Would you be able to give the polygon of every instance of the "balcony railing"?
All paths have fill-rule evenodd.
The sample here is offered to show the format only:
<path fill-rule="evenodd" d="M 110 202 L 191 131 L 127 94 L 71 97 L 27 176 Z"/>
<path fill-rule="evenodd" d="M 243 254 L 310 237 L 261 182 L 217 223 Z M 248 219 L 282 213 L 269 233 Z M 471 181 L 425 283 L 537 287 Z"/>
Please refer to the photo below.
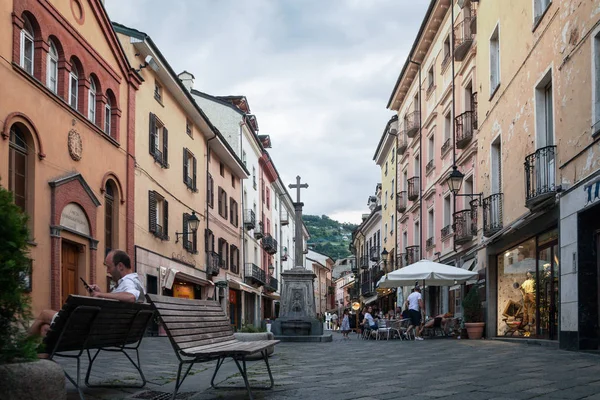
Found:
<path fill-rule="evenodd" d="M 219 268 L 223 270 L 228 270 L 228 265 L 225 258 L 224 258 L 220 256 L 219 259 Z"/>
<path fill-rule="evenodd" d="M 289 224 L 289 214 L 287 210 L 282 209 L 280 215 L 280 220 L 281 226 L 285 226 Z"/>
<path fill-rule="evenodd" d="M 483 216 L 483 236 L 489 237 L 501 230 L 503 226 L 503 215 L 502 211 L 503 203 L 503 193 L 496 193 L 482 200 Z"/>
<path fill-rule="evenodd" d="M 407 254 L 405 253 L 400 253 L 398 256 L 397 260 L 396 258 L 397 269 L 405 267 L 407 264 L 406 262 L 407 258 Z"/>
<path fill-rule="evenodd" d="M 410 265 L 420 260 L 420 246 L 416 245 L 414 246 L 410 246 L 406 247 L 406 261 L 407 265 Z"/>
<path fill-rule="evenodd" d="M 220 266 L 220 259 L 219 254 L 213 251 L 208 251 L 207 254 L 207 272 L 206 270 L 207 275 L 210 275 L 215 276 L 219 274 Z"/>
<path fill-rule="evenodd" d="M 469 143 L 473 139 L 474 131 L 477 129 L 475 111 L 466 111 L 461 114 L 457 116 L 455 120 L 456 138 L 456 147 L 459 149 L 464 149 Z"/>
<path fill-rule="evenodd" d="M 407 208 L 407 191 L 401 191 L 397 193 L 396 202 L 397 211 L 401 213 L 405 212 Z"/>
<path fill-rule="evenodd" d="M 277 248 L 277 242 L 270 234 L 266 234 L 263 238 L 262 240 L 262 244 L 263 248 L 267 253 L 272 255 L 273 254 L 277 253 L 278 249 Z"/>
<path fill-rule="evenodd" d="M 366 271 L 361 274 L 361 294 L 364 296 L 368 296 L 374 293 L 374 287 L 370 271 Z"/>
<path fill-rule="evenodd" d="M 364 255 L 360 257 L 360 268 L 363 269 L 368 269 L 370 265 L 369 261 L 369 257 L 366 255 Z"/>
<path fill-rule="evenodd" d="M 275 277 L 271 276 L 269 278 L 268 276 L 267 282 L 265 286 L 265 289 L 268 291 L 276 292 L 278 289 L 278 281 Z"/>
<path fill-rule="evenodd" d="M 451 58 L 451 52 L 448 50 L 443 59 L 441 63 L 441 67 L 443 71 L 446 67 L 447 67 L 450 62 Z"/>
<path fill-rule="evenodd" d="M 281 261 L 285 261 L 288 259 L 289 253 L 288 255 L 288 250 L 286 246 L 282 246 L 281 249 Z"/>
<path fill-rule="evenodd" d="M 465 16 L 463 20 L 454 26 L 454 33 L 455 45 L 454 52 L 455 60 L 460 62 L 464 60 L 468 52 L 472 45 L 473 41 L 473 35 L 471 29 L 471 16 Z"/>
<path fill-rule="evenodd" d="M 452 233 L 451 226 L 452 225 L 448 225 L 441 229 L 441 237 L 444 238 L 448 236 Z"/>
<path fill-rule="evenodd" d="M 428 249 L 432 247 L 434 247 L 435 243 L 434 242 L 434 237 L 431 237 L 426 240 L 426 248 Z"/>
<path fill-rule="evenodd" d="M 441 148 L 441 152 L 442 156 L 449 150 L 451 149 L 451 139 L 449 138 L 447 138 L 443 144 Z"/>
<path fill-rule="evenodd" d="M 556 193 L 556 186 L 555 182 L 556 176 L 556 146 L 548 146 L 539 149 L 534 153 L 527 156 L 525 160 L 526 199 L 526 207 L 532 209 L 538 206 L 550 198 L 554 197 Z"/>
<path fill-rule="evenodd" d="M 263 226 L 262 222 L 260 222 L 255 226 L 254 231 L 254 238 L 256 239 L 260 239 L 264 237 Z"/>
<path fill-rule="evenodd" d="M 244 210 L 244 226 L 247 230 L 251 230 L 255 228 L 256 223 L 256 219 L 254 211 L 251 209 L 248 209 Z"/>
<path fill-rule="evenodd" d="M 426 174 L 429 174 L 434 168 L 434 161 L 433 159 L 429 161 L 426 166 Z"/>
<path fill-rule="evenodd" d="M 385 271 L 381 268 L 378 266 L 376 266 L 371 269 L 371 278 L 374 285 L 378 284 L 377 283 L 385 273 Z"/>
<path fill-rule="evenodd" d="M 420 195 L 420 178 L 418 177 L 414 177 L 409 179 L 408 180 L 408 198 L 410 201 L 414 201 L 418 199 Z"/>
<path fill-rule="evenodd" d="M 401 129 L 398 135 L 398 139 L 397 154 L 402 156 L 405 152 L 407 148 L 408 144 L 408 139 L 404 130 L 403 131 L 404 127 L 401 127 Z"/>
<path fill-rule="evenodd" d="M 466 209 L 454 213 L 454 224 L 453 228 L 454 232 L 454 240 L 457 245 L 460 245 L 468 242 L 472 240 L 477 233 L 477 216 L 476 209 Z"/>
<path fill-rule="evenodd" d="M 265 278 L 265 271 L 260 268 L 255 264 L 250 263 L 246 263 L 245 268 L 245 279 L 254 284 L 263 285 L 266 283 Z"/>
<path fill-rule="evenodd" d="M 380 255 L 380 247 L 378 246 L 373 246 L 375 247 L 371 247 L 369 254 L 370 258 L 371 261 L 375 262 L 379 261 Z"/>
<path fill-rule="evenodd" d="M 419 130 L 420 126 L 420 111 L 416 110 L 408 114 L 404 117 L 404 126 L 405 132 L 408 138 L 413 138 Z"/>

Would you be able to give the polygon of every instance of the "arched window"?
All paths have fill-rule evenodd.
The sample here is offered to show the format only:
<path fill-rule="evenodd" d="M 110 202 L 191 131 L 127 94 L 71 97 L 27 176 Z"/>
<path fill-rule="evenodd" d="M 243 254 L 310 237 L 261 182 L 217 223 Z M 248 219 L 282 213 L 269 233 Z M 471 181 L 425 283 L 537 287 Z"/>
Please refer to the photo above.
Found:
<path fill-rule="evenodd" d="M 69 104 L 73 109 L 77 110 L 78 102 L 78 81 L 79 77 L 77 68 L 74 62 L 72 66 L 69 79 Z"/>
<path fill-rule="evenodd" d="M 88 103 L 88 119 L 94 123 L 96 123 L 96 86 L 95 82 L 93 78 L 90 78 L 90 85 Z"/>
<path fill-rule="evenodd" d="M 24 25 L 21 31 L 20 44 L 20 65 L 25 71 L 31 75 L 33 75 L 34 61 L 34 31 L 31 24 L 29 20 L 24 15 Z"/>
<path fill-rule="evenodd" d="M 28 170 L 28 150 L 26 134 L 23 128 L 18 124 L 14 124 L 10 130 L 9 163 L 9 180 L 8 185 L 9 189 L 13 194 L 15 204 L 20 207 L 23 212 L 27 212 L 28 198 L 28 179 L 29 175 Z"/>
<path fill-rule="evenodd" d="M 119 216 L 118 207 L 119 202 L 118 195 L 118 191 L 113 180 L 108 180 L 105 187 L 105 195 L 104 193 L 105 200 L 104 204 L 105 210 L 105 254 L 108 254 L 109 251 L 118 247 L 117 233 L 118 231 L 118 214 Z"/>
<path fill-rule="evenodd" d="M 110 96 L 107 96 L 106 100 L 105 111 L 104 128 L 104 132 L 110 136 L 111 134 L 111 103 Z"/>
<path fill-rule="evenodd" d="M 57 93 L 58 87 L 58 52 L 54 43 L 50 38 L 49 43 L 49 50 L 47 58 L 47 86 L 52 92 Z"/>

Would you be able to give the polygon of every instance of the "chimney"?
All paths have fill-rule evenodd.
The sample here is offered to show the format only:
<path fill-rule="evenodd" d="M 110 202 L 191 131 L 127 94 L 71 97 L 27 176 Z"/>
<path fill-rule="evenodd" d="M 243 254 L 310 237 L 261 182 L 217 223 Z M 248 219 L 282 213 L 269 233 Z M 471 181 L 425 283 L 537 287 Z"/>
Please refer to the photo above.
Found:
<path fill-rule="evenodd" d="M 184 70 L 183 72 L 178 75 L 178 77 L 183 84 L 186 89 L 191 92 L 193 88 L 194 80 L 195 79 L 194 75 L 189 72 Z"/>

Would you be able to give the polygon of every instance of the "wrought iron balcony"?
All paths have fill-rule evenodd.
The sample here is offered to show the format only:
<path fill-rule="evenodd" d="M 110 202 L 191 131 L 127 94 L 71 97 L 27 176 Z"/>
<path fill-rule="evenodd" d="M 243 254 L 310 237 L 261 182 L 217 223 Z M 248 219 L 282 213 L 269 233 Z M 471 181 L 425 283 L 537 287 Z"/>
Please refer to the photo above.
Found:
<path fill-rule="evenodd" d="M 261 222 L 260 222 L 255 226 L 254 231 L 254 238 L 256 239 L 260 239 L 264 237 L 263 227 L 263 223 Z"/>
<path fill-rule="evenodd" d="M 219 268 L 223 270 L 228 270 L 228 266 L 225 258 L 224 258 L 220 256 L 219 259 Z"/>
<path fill-rule="evenodd" d="M 451 149 L 451 139 L 449 138 L 447 138 L 443 144 L 441 148 L 441 152 L 442 156 L 449 150 Z"/>
<path fill-rule="evenodd" d="M 219 254 L 213 251 L 209 251 L 205 254 L 207 254 L 207 272 L 206 270 L 207 275 L 217 276 L 219 274 L 220 266 L 220 259 Z"/>
<path fill-rule="evenodd" d="M 263 248 L 267 253 L 272 255 L 276 253 L 277 253 L 278 249 L 277 248 L 277 242 L 270 234 L 266 234 L 263 238 L 262 240 L 262 244 Z"/>
<path fill-rule="evenodd" d="M 448 236 L 452 233 L 451 226 L 452 225 L 448 225 L 441 229 L 441 237 L 444 238 Z"/>
<path fill-rule="evenodd" d="M 244 210 L 244 225 L 245 229 L 250 230 L 254 229 L 256 225 L 256 217 L 254 211 L 251 209 L 248 209 Z"/>
<path fill-rule="evenodd" d="M 370 271 L 367 271 L 362 274 L 361 278 L 361 294 L 364 296 L 369 296 L 373 294 L 374 292 L 374 287 Z"/>
<path fill-rule="evenodd" d="M 454 26 L 454 35 L 455 43 L 454 52 L 455 60 L 460 62 L 464 60 L 467 54 L 473 43 L 473 36 L 471 29 L 471 16 L 465 16 L 463 20 Z"/>
<path fill-rule="evenodd" d="M 407 191 L 401 191 L 397 193 L 396 202 L 396 207 L 398 212 L 403 213 L 406 211 L 407 207 Z"/>
<path fill-rule="evenodd" d="M 416 245 L 414 246 L 410 246 L 406 247 L 406 261 L 407 265 L 410 265 L 420 260 L 420 246 Z"/>
<path fill-rule="evenodd" d="M 369 257 L 366 255 L 364 255 L 360 257 L 360 265 L 361 269 L 368 269 L 370 265 L 369 261 Z"/>
<path fill-rule="evenodd" d="M 267 291 L 276 292 L 278 289 L 278 281 L 275 277 L 271 276 L 269 278 L 268 276 L 267 282 L 265 286 L 265 290 Z"/>
<path fill-rule="evenodd" d="M 503 193 L 496 193 L 482 200 L 483 216 L 483 236 L 489 237 L 501 230 L 503 226 L 503 215 L 502 211 L 503 203 Z"/>
<path fill-rule="evenodd" d="M 381 268 L 378 266 L 376 266 L 371 269 L 371 278 L 374 285 L 378 284 L 377 283 L 385 273 L 385 271 Z"/>
<path fill-rule="evenodd" d="M 556 186 L 555 182 L 556 176 L 556 146 L 548 146 L 539 149 L 534 153 L 527 156 L 525 160 L 526 199 L 526 207 L 530 209 L 536 208 L 549 199 L 554 197 L 556 193 Z"/>
<path fill-rule="evenodd" d="M 406 260 L 407 262 L 407 254 L 405 253 L 400 253 L 398 256 L 397 260 L 396 258 L 397 269 L 405 267 L 407 265 Z"/>
<path fill-rule="evenodd" d="M 403 131 L 404 127 L 402 127 L 398 135 L 398 140 L 397 153 L 398 155 L 402 155 L 404 154 L 406 150 L 408 145 L 408 141 L 407 136 L 404 130 Z"/>
<path fill-rule="evenodd" d="M 434 239 L 434 237 L 431 237 L 426 240 L 426 248 L 428 249 L 435 246 Z"/>
<path fill-rule="evenodd" d="M 265 285 L 265 271 L 260 268 L 255 264 L 251 263 L 245 263 L 245 279 L 252 284 L 261 285 Z"/>
<path fill-rule="evenodd" d="M 473 139 L 474 132 L 477 128 L 476 121 L 477 120 L 475 111 L 466 111 L 459 115 L 455 118 L 456 140 L 456 147 L 459 149 L 464 149 L 469 143 Z"/>
<path fill-rule="evenodd" d="M 419 130 L 420 126 L 420 111 L 417 110 L 407 114 L 404 118 L 404 126 L 405 132 L 408 138 L 413 138 Z"/>
<path fill-rule="evenodd" d="M 434 161 L 433 159 L 429 161 L 426 166 L 426 174 L 429 174 L 434 168 Z"/>
<path fill-rule="evenodd" d="M 454 223 L 453 227 L 454 235 L 454 240 L 457 245 L 465 244 L 471 241 L 477 233 L 477 215 L 476 210 L 470 209 L 466 209 L 454 213 Z"/>
<path fill-rule="evenodd" d="M 442 70 L 446 70 L 445 69 L 448 65 L 450 63 L 451 57 L 451 52 L 448 50 L 443 59 L 441 63 L 441 66 Z"/>
<path fill-rule="evenodd" d="M 280 217 L 280 222 L 281 226 L 285 226 L 289 224 L 289 215 L 288 211 L 282 208 L 281 210 Z"/>
<path fill-rule="evenodd" d="M 408 198 L 410 201 L 414 201 L 418 199 L 420 195 L 420 178 L 418 177 L 414 177 L 409 179 L 408 180 Z"/>
<path fill-rule="evenodd" d="M 375 246 L 370 248 L 369 256 L 371 261 L 375 262 L 379 261 L 380 257 L 380 248 L 379 246 Z"/>

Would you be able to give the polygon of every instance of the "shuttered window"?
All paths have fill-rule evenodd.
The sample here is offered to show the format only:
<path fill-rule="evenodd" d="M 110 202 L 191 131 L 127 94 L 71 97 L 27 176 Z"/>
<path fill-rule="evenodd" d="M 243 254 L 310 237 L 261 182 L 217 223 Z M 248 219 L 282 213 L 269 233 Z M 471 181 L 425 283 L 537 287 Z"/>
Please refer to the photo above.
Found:
<path fill-rule="evenodd" d="M 218 211 L 220 216 L 226 219 L 228 219 L 228 211 L 227 198 L 227 194 L 220 186 L 218 189 Z"/>
<path fill-rule="evenodd" d="M 188 189 L 195 191 L 197 191 L 197 180 L 196 175 L 197 167 L 197 163 L 196 159 L 192 153 L 187 148 L 183 148 L 183 181 Z"/>
<path fill-rule="evenodd" d="M 192 232 L 189 228 L 189 219 L 191 218 L 191 214 L 185 213 L 183 215 L 183 247 L 189 252 L 193 253 L 197 253 L 197 232 Z"/>
<path fill-rule="evenodd" d="M 214 251 L 214 235 L 210 229 L 205 229 L 205 252 Z"/>
<path fill-rule="evenodd" d="M 212 208 L 214 208 L 214 184 L 212 176 L 211 176 L 209 172 L 207 180 L 207 197 L 208 205 Z"/>
<path fill-rule="evenodd" d="M 239 218 L 238 203 L 232 198 L 230 198 L 230 221 L 233 226 L 238 227 L 239 222 Z"/>
<path fill-rule="evenodd" d="M 230 269 L 232 273 L 238 274 L 239 272 L 239 250 L 235 245 L 231 245 L 230 248 Z"/>
<path fill-rule="evenodd" d="M 149 231 L 162 240 L 169 240 L 168 231 L 168 201 L 155 191 L 149 191 Z"/>
<path fill-rule="evenodd" d="M 164 124 L 153 113 L 149 113 L 149 153 L 154 157 L 155 162 L 159 163 L 162 168 L 169 168 L 168 159 L 168 131 Z"/>

